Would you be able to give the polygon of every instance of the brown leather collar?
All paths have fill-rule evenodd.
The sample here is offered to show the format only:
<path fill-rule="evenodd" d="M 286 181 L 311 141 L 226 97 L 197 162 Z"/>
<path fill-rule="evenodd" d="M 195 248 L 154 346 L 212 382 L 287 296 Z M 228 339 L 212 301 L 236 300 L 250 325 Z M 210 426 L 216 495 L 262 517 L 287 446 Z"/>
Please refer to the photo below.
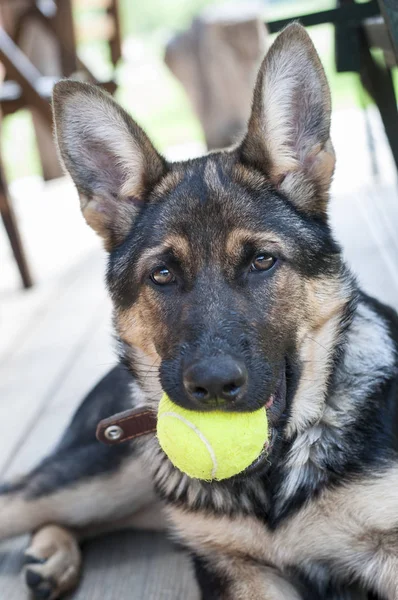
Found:
<path fill-rule="evenodd" d="M 104 419 L 97 425 L 96 436 L 99 441 L 109 445 L 118 444 L 156 431 L 157 420 L 156 413 L 149 409 L 135 408 L 114 415 L 106 419 Z"/>

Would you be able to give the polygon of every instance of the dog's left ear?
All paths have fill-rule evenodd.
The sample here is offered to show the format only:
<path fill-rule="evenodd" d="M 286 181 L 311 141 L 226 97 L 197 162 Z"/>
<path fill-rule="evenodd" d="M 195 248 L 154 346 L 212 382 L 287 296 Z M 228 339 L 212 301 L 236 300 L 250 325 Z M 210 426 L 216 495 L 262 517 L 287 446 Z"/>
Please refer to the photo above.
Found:
<path fill-rule="evenodd" d="M 303 27 L 297 24 L 291 24 L 279 35 L 267 54 L 262 64 L 255 87 L 252 111 L 246 136 L 241 147 L 242 160 L 265 173 L 277 187 L 303 211 L 320 215 L 325 214 L 329 188 L 334 169 L 335 159 L 330 137 L 330 125 L 331 107 L 330 92 L 324 71 L 311 39 Z"/>
<path fill-rule="evenodd" d="M 166 161 L 157 152 L 144 132 L 126 112 L 108 95 L 95 86 L 74 81 L 64 80 L 56 84 L 53 94 L 55 132 L 61 157 L 78 190 L 82 212 L 88 224 L 103 238 L 106 249 L 110 250 L 123 242 L 131 229 L 138 213 L 148 197 L 151 190 L 167 171 Z"/>

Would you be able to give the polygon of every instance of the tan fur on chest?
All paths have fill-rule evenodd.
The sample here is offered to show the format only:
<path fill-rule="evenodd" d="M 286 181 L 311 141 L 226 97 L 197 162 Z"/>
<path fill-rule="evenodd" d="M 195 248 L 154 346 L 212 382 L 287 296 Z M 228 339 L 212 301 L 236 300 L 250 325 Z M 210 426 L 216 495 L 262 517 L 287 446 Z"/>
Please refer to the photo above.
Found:
<path fill-rule="evenodd" d="M 398 535 L 391 539 L 391 523 L 398 523 L 398 504 L 397 500 L 398 478 L 398 467 L 393 467 L 379 479 L 364 480 L 327 491 L 316 500 L 309 503 L 274 530 L 269 528 L 257 518 L 240 516 L 232 518 L 225 516 L 211 516 L 201 512 L 189 512 L 171 507 L 166 510 L 178 534 L 198 553 L 210 559 L 215 563 L 226 558 L 251 560 L 266 566 L 274 566 L 282 570 L 291 566 L 305 567 L 312 563 L 326 561 L 331 564 L 336 574 L 349 573 L 360 568 L 367 570 L 374 567 L 379 569 L 381 562 L 385 578 L 383 590 L 388 590 L 389 597 L 398 592 L 395 588 L 394 575 L 397 563 Z"/>

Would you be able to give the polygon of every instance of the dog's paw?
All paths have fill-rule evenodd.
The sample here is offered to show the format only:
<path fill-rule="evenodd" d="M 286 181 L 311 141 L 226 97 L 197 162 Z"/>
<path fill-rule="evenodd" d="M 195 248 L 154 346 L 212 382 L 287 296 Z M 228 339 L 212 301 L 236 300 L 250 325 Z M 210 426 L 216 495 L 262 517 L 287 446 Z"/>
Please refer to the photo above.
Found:
<path fill-rule="evenodd" d="M 51 525 L 42 528 L 35 533 L 29 547 L 25 552 L 25 567 L 24 571 L 26 584 L 36 599 L 49 600 L 57 599 L 75 587 L 79 578 L 81 562 L 81 556 L 77 541 L 73 533 L 59 526 Z"/>

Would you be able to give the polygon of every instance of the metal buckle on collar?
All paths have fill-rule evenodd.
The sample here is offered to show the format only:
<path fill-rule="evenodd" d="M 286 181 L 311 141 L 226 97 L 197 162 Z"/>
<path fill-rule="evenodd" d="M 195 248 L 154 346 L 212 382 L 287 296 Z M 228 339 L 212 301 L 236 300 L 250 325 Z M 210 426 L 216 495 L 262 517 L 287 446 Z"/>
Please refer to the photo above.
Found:
<path fill-rule="evenodd" d="M 156 432 L 157 419 L 156 415 L 151 409 L 135 408 L 114 415 L 99 422 L 96 432 L 96 436 L 99 441 L 108 445 L 113 445 L 134 439 L 143 435 Z"/>

